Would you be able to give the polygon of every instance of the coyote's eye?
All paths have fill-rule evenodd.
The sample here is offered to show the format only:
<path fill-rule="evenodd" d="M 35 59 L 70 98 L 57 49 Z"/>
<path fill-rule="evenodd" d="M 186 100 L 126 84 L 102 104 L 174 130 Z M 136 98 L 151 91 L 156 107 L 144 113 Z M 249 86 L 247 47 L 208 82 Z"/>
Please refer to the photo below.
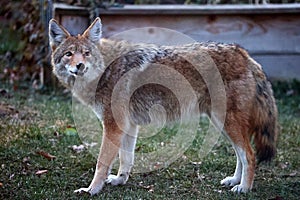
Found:
<path fill-rule="evenodd" d="M 85 54 L 86 57 L 90 56 L 90 52 L 88 51 L 86 51 Z"/>
<path fill-rule="evenodd" d="M 72 56 L 72 52 L 68 51 L 65 53 L 65 56 L 69 57 Z"/>

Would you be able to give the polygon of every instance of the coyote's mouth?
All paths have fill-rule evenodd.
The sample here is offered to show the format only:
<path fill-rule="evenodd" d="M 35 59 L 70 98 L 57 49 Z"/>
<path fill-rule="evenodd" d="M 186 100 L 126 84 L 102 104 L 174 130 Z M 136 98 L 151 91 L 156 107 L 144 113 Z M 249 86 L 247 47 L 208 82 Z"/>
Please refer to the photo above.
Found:
<path fill-rule="evenodd" d="M 78 69 L 77 76 L 82 76 L 88 71 L 88 67 L 83 68 L 85 69 L 79 70 Z"/>
<path fill-rule="evenodd" d="M 69 70 L 69 71 L 71 75 L 76 77 L 77 76 L 82 76 L 88 71 L 88 67 L 86 67 L 82 68 L 73 70 Z"/>

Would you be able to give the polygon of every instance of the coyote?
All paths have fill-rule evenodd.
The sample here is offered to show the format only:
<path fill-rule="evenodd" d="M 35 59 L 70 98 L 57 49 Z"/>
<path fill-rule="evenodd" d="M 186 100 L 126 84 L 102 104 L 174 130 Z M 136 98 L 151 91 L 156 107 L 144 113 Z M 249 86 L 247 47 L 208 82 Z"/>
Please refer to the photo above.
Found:
<path fill-rule="evenodd" d="M 200 119 L 193 115 L 195 110 L 208 115 L 216 127 L 219 127 L 220 132 L 228 138 L 234 149 L 237 159 L 234 175 L 221 180 L 221 184 L 232 187 L 232 191 L 237 193 L 248 192 L 252 188 L 256 163 L 255 154 L 251 146 L 251 138 L 254 138 L 258 162 L 269 161 L 275 156 L 276 150 L 275 146 L 278 133 L 277 110 L 271 85 L 259 64 L 250 57 L 246 50 L 237 45 L 216 43 L 197 43 L 173 46 L 131 43 L 126 41 L 101 38 L 102 26 L 100 18 L 96 18 L 82 35 L 71 36 L 65 28 L 60 25 L 53 19 L 49 22 L 49 40 L 52 51 L 51 61 L 54 73 L 63 85 L 70 89 L 75 97 L 85 104 L 90 106 L 101 121 L 103 126 L 103 137 L 94 177 L 88 188 L 75 189 L 76 193 L 86 192 L 92 195 L 99 193 L 105 184 L 119 185 L 127 183 L 134 160 L 134 152 L 139 126 L 146 125 L 152 122 L 156 117 L 149 114 L 152 106 L 159 104 L 165 108 L 166 121 L 177 121 L 184 110 L 190 119 Z M 175 71 L 188 82 L 193 91 L 194 95 L 185 94 L 185 89 L 181 88 L 180 92 L 184 93 L 183 103 L 181 105 L 172 91 L 160 84 L 147 84 L 134 88 L 134 82 L 141 78 L 146 79 L 150 76 L 158 76 L 166 82 L 171 78 L 162 68 Z M 209 90 L 215 87 L 214 77 L 219 73 L 225 93 L 219 99 L 225 103 L 225 115 L 212 112 L 212 96 Z M 117 103 L 117 109 L 114 108 L 114 93 L 120 94 L 116 99 L 122 102 L 123 96 L 130 95 L 128 108 L 124 108 Z M 111 165 L 119 153 L 120 167 L 117 175 L 110 175 Z M 118 90 L 114 90 L 122 78 L 123 81 Z M 218 70 L 215 74 L 210 72 L 214 67 Z M 156 73 L 154 69 L 160 69 L 163 73 Z M 181 82 L 172 85 L 180 88 Z M 219 123 L 224 116 L 224 124 Z M 191 60 L 196 61 L 196 67 Z M 135 91 L 128 94 L 126 91 Z"/>

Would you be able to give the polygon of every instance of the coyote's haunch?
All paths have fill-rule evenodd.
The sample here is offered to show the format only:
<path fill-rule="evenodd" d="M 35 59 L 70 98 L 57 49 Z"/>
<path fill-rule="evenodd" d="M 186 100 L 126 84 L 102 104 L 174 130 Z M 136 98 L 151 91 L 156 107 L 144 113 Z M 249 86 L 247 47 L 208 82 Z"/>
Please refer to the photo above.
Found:
<path fill-rule="evenodd" d="M 232 186 L 232 191 L 239 193 L 249 191 L 253 185 L 255 165 L 255 155 L 250 143 L 252 136 L 255 144 L 258 162 L 271 160 L 276 152 L 275 145 L 278 133 L 277 110 L 271 87 L 260 65 L 252 59 L 244 49 L 236 45 L 209 43 L 195 43 L 177 46 L 159 46 L 152 44 L 139 44 L 101 38 L 101 21 L 98 17 L 82 35 L 71 36 L 68 31 L 52 19 L 49 24 L 49 34 L 52 57 L 53 72 L 62 83 L 83 103 L 91 107 L 103 124 L 103 137 L 94 177 L 89 187 L 76 190 L 77 193 L 86 192 L 92 195 L 100 192 L 105 182 L 115 185 L 126 184 L 134 161 L 134 152 L 139 126 L 161 120 L 160 112 L 151 112 L 158 105 L 164 108 L 164 120 L 169 123 L 181 119 L 183 115 L 190 120 L 198 120 L 199 113 L 206 113 L 219 131 L 228 138 L 234 148 L 237 158 L 237 162 L 234 175 L 221 180 L 221 184 Z M 136 87 L 139 79 L 146 79 L 157 75 L 160 81 L 167 83 L 182 93 L 181 97 L 166 85 L 154 82 Z M 117 175 L 110 175 L 110 171 L 113 161 L 119 153 L 120 167 Z M 183 77 L 195 95 L 190 95 L 182 84 L 183 82 L 175 77 Z M 224 102 L 224 113 L 213 110 L 213 101 L 220 105 Z M 122 100 L 129 95 L 128 105 L 123 105 Z M 115 92 L 119 98 L 113 99 Z M 217 81 L 218 74 L 221 81 Z M 221 93 L 222 87 L 225 92 Z M 179 76 L 175 76 L 175 71 Z"/>

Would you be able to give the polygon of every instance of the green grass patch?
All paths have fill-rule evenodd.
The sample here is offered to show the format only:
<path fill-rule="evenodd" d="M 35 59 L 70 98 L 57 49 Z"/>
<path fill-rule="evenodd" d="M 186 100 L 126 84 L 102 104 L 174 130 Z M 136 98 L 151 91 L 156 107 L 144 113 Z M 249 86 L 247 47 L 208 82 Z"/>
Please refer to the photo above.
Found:
<path fill-rule="evenodd" d="M 278 153 L 275 159 L 271 164 L 258 166 L 252 193 L 237 195 L 232 193 L 229 188 L 220 185 L 220 180 L 234 172 L 235 164 L 234 151 L 222 135 L 218 142 L 206 157 L 200 159 L 198 149 L 202 146 L 203 135 L 207 130 L 207 123 L 205 119 L 200 122 L 201 126 L 196 137 L 186 153 L 168 167 L 145 173 L 133 173 L 125 186 L 105 186 L 102 192 L 93 198 L 87 195 L 79 196 L 72 192 L 81 187 L 88 186 L 93 176 L 96 160 L 92 154 L 86 150 L 76 152 L 72 149 L 73 145 L 81 145 L 82 141 L 72 128 L 76 128 L 72 116 L 72 103 L 70 94 L 42 94 L 25 91 L 10 93 L 12 97 L 0 97 L 0 199 L 147 199 L 298 199 L 300 195 L 300 165 L 299 161 L 300 145 L 300 82 L 275 82 L 274 91 L 277 101 L 280 117 L 281 132 L 278 143 Z M 175 134 L 176 128 L 162 129 L 160 133 L 150 138 L 138 141 L 137 152 L 148 152 L 156 150 L 166 139 L 170 140 Z M 56 157 L 50 160 L 38 154 L 37 151 L 44 151 Z M 37 175 L 40 170 L 47 170 L 47 172 Z M 73 134 L 66 134 L 69 130 Z"/>

